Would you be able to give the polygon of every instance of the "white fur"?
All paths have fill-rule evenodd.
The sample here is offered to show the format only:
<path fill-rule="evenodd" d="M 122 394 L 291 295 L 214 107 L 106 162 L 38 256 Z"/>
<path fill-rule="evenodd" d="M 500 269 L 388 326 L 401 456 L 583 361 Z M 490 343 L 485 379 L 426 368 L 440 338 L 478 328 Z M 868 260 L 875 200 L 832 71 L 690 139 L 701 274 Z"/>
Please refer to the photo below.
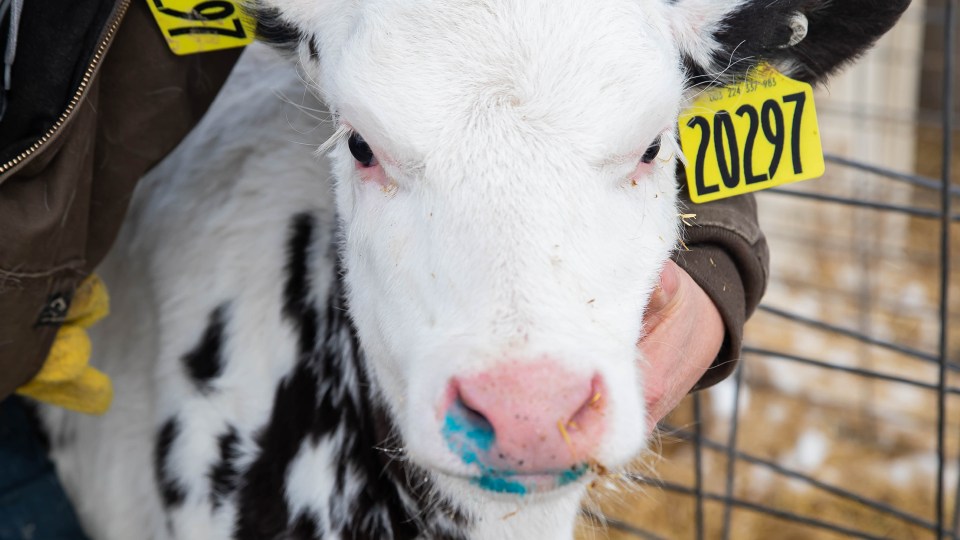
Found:
<path fill-rule="evenodd" d="M 696 64 L 705 68 L 707 72 L 715 76 L 731 66 L 726 63 L 718 63 L 713 54 L 719 47 L 713 36 L 721 29 L 722 22 L 726 16 L 750 0 L 736 0 L 720 2 L 713 0 L 684 0 L 671 5 L 668 16 L 672 33 L 681 51 L 693 60 Z"/>

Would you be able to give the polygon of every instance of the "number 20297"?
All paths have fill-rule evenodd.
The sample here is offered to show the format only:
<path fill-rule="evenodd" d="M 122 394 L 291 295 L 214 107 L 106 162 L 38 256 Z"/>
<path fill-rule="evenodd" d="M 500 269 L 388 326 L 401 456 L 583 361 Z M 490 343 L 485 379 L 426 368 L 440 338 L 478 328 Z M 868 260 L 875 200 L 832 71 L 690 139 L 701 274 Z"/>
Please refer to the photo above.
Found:
<path fill-rule="evenodd" d="M 231 2 L 223 0 L 211 0 L 199 2 L 189 11 L 183 11 L 168 7 L 163 4 L 163 0 L 153 0 L 154 4 L 159 12 L 182 20 L 194 22 L 194 24 L 183 26 L 165 28 L 170 37 L 182 36 L 188 34 L 211 34 L 241 39 L 247 37 L 239 17 L 236 13 L 236 8 Z M 228 22 L 233 24 L 233 28 L 227 28 L 205 25 L 204 22 L 225 21 L 231 18 Z"/>
<path fill-rule="evenodd" d="M 706 182 L 705 165 L 711 146 L 715 153 L 720 179 L 726 189 L 735 189 L 742 184 L 749 186 L 769 181 L 776 178 L 781 169 L 784 152 L 789 145 L 794 176 L 803 174 L 803 165 L 801 150 L 801 128 L 807 95 L 802 92 L 783 96 L 781 100 L 767 99 L 759 108 L 749 103 L 742 105 L 733 113 L 748 121 L 748 127 L 739 138 L 731 113 L 726 110 L 718 111 L 713 117 L 713 122 L 702 116 L 693 116 L 687 123 L 687 127 L 701 130 L 701 137 L 695 160 L 695 179 L 698 193 L 702 196 L 717 193 L 721 188 L 719 184 Z M 757 140 L 761 133 L 773 149 L 768 162 L 758 163 L 754 159 Z M 787 133 L 785 106 L 792 107 L 789 129 Z"/>

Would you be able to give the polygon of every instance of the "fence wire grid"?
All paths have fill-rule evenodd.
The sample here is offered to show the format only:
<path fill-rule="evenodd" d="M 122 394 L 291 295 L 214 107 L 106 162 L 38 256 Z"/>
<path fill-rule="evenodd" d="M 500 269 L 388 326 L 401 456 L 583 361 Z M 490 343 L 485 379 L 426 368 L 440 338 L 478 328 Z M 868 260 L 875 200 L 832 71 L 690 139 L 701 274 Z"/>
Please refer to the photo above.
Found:
<path fill-rule="evenodd" d="M 863 279 L 875 282 L 873 288 L 857 276 L 845 302 L 860 305 L 851 323 L 833 322 L 804 308 L 802 300 L 782 302 L 764 301 L 754 318 L 762 318 L 761 326 L 748 327 L 747 344 L 733 381 L 723 430 L 711 429 L 716 419 L 704 410 L 704 394 L 692 395 L 685 417 L 660 426 L 664 439 L 676 444 L 674 461 L 693 474 L 678 474 L 679 480 L 639 472 L 628 479 L 644 488 L 638 502 L 608 512 L 606 507 L 587 511 L 587 517 L 605 527 L 608 535 L 620 538 L 834 538 L 960 538 L 960 407 L 949 408 L 951 397 L 960 394 L 960 362 L 950 345 L 951 291 L 951 225 L 960 221 L 951 198 L 960 195 L 960 168 L 955 163 L 960 70 L 958 0 L 929 0 L 907 12 L 923 30 L 918 42 L 923 47 L 922 64 L 916 68 L 918 92 L 913 100 L 919 104 L 911 115 L 888 115 L 885 121 L 905 125 L 913 131 L 918 150 L 913 162 L 898 168 L 827 149 L 828 176 L 842 170 L 858 185 L 852 194 L 824 188 L 788 187 L 773 189 L 759 196 L 760 208 L 782 198 L 869 216 L 858 236 L 871 235 L 870 249 L 859 249 L 862 239 L 845 244 L 820 231 L 805 237 L 789 226 L 781 236 L 824 254 L 824 259 L 851 254 L 867 268 L 926 268 L 927 278 L 934 286 L 930 308 L 934 332 L 926 347 L 909 338 L 920 327 L 884 334 L 873 330 L 880 310 L 902 313 L 903 309 L 874 295 L 877 286 L 895 289 L 908 283 L 886 282 L 882 271 Z M 774 452 L 755 449 L 743 441 L 745 396 L 777 378 L 753 376 L 757 371 L 786 369 L 790 365 L 824 374 L 856 394 L 863 381 L 872 381 L 860 402 L 871 408 L 891 395 L 923 392 L 930 422 L 913 422 L 928 432 L 933 468 L 929 478 L 907 474 L 906 482 L 921 482 L 922 502 L 910 509 L 903 508 L 894 489 L 867 495 L 870 478 L 852 481 L 841 474 L 821 475 L 816 462 L 805 470 L 795 459 L 777 460 Z M 777 334 L 783 324 L 819 335 L 815 340 L 845 340 L 863 354 L 848 363 L 806 351 L 807 337 L 777 347 L 751 339 L 751 333 Z M 763 477 L 786 482 L 816 502 L 802 509 L 777 503 L 738 484 L 757 482 L 743 472 L 763 469 Z M 682 514 L 691 518 L 680 531 L 671 526 L 656 528 L 636 509 L 668 495 L 687 507 Z M 904 248 L 893 249 L 883 226 L 888 216 L 903 216 L 899 224 L 930 240 L 932 249 L 924 252 L 908 239 Z M 826 506 L 839 502 L 875 518 L 860 520 L 829 519 Z M 769 536 L 735 526 L 744 514 L 760 515 L 772 528 Z M 897 357 L 897 369 L 886 369 L 858 359 L 879 352 Z M 872 187 L 881 182 L 902 186 L 911 196 L 884 197 L 886 191 Z M 884 113 L 834 109 L 827 105 L 819 115 L 860 116 Z M 910 64 L 910 59 L 898 58 L 895 49 L 877 61 Z M 900 452 L 891 452 L 886 466 L 893 477 Z M 886 420 L 881 413 L 871 432 L 882 433 Z M 895 385 L 901 389 L 883 393 L 874 384 Z M 774 252 L 772 257 L 789 258 L 804 255 Z M 786 283 L 784 287 L 808 287 L 810 283 Z M 834 291 L 819 291 L 820 296 L 837 296 Z M 791 386 L 782 382 L 773 391 Z"/>

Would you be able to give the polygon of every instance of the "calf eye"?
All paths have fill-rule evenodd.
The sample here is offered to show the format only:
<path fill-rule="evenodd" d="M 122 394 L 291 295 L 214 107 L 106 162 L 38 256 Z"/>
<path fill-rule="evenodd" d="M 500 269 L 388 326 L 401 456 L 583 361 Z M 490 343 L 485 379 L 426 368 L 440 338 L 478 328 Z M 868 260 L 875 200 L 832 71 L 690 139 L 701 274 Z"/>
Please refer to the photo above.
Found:
<path fill-rule="evenodd" d="M 656 139 L 645 152 L 641 159 L 642 163 L 648 164 L 652 163 L 654 159 L 658 156 L 661 148 L 661 140 L 662 136 L 658 136 Z"/>
<path fill-rule="evenodd" d="M 362 167 L 367 168 L 372 167 L 378 164 L 377 160 L 372 150 L 359 133 L 353 132 L 349 138 L 348 142 L 348 146 L 351 153 L 356 160 Z"/>

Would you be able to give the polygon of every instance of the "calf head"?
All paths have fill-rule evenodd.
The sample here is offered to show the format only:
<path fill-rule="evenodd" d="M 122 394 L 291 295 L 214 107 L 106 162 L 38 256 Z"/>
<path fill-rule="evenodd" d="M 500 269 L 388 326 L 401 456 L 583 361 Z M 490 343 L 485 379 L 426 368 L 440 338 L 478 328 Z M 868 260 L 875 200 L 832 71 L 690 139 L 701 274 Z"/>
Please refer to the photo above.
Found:
<path fill-rule="evenodd" d="M 643 362 L 637 350 L 645 307 L 679 235 L 675 121 L 696 87 L 734 80 L 763 59 L 792 75 L 813 82 L 862 51 L 893 24 L 908 2 L 796 0 L 590 0 L 264 0 L 258 7 L 261 35 L 297 54 L 307 80 L 325 98 L 341 127 L 331 146 L 348 302 L 376 391 L 399 433 L 406 457 L 429 471 L 442 491 L 453 497 L 578 494 L 591 464 L 620 468 L 643 448 L 646 439 L 641 379 Z"/>

